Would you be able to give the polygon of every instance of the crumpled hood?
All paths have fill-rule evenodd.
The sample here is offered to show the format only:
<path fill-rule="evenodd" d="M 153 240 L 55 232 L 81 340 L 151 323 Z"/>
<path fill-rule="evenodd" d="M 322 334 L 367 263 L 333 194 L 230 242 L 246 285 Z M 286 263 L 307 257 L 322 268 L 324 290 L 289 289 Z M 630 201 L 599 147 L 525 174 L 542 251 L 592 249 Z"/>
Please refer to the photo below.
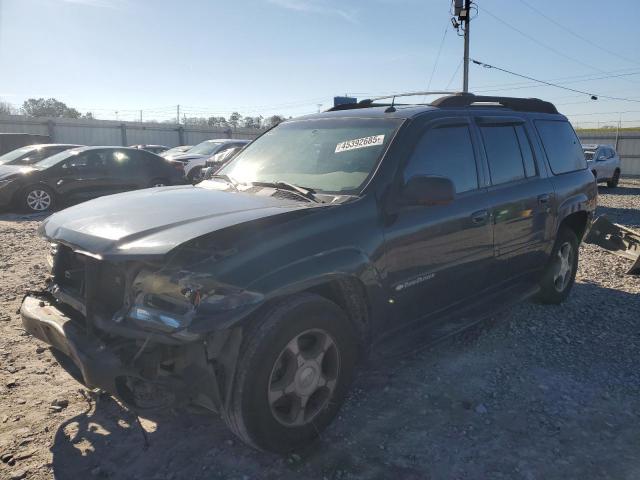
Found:
<path fill-rule="evenodd" d="M 6 179 L 35 171 L 36 169 L 27 166 L 15 165 L 0 165 L 0 180 Z"/>
<path fill-rule="evenodd" d="M 163 255 L 182 243 L 212 232 L 241 223 L 319 205 L 291 200 L 283 200 L 261 195 L 208 189 L 203 187 L 178 186 L 146 189 L 103 197 L 68 208 L 50 216 L 41 225 L 39 233 L 51 240 L 66 244 L 84 252 L 108 259 L 152 257 Z"/>

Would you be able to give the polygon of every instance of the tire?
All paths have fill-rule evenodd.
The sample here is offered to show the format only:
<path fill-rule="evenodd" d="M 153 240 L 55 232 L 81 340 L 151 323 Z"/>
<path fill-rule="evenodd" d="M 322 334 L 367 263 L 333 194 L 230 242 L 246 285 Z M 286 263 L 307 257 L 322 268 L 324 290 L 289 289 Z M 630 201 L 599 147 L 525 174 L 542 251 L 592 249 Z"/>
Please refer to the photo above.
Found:
<path fill-rule="evenodd" d="M 23 209 L 31 213 L 43 213 L 52 210 L 55 204 L 55 194 L 49 187 L 42 185 L 32 185 L 24 189 L 22 193 L 22 201 L 21 201 Z"/>
<path fill-rule="evenodd" d="M 569 228 L 565 226 L 561 226 L 550 258 L 540 283 L 540 291 L 536 299 L 541 303 L 548 304 L 560 304 L 567 298 L 575 281 L 578 263 L 579 249 L 579 243 L 576 234 Z"/>
<path fill-rule="evenodd" d="M 245 333 L 228 407 L 222 409 L 222 416 L 229 428 L 244 442 L 260 450 L 285 453 L 309 443 L 332 421 L 344 399 L 354 373 L 358 350 L 353 329 L 344 312 L 334 303 L 314 294 L 302 294 L 289 298 L 266 311 Z M 323 349 L 327 348 L 319 362 L 310 359 Z M 300 351 L 296 357 L 294 352 L 296 348 Z"/>
<path fill-rule="evenodd" d="M 161 178 L 153 178 L 149 183 L 149 187 L 159 187 L 166 186 L 170 185 L 170 183 L 167 179 Z"/>
<path fill-rule="evenodd" d="M 618 186 L 619 182 L 620 174 L 620 170 L 616 169 L 613 176 L 610 180 L 607 181 L 607 187 L 610 188 L 615 188 Z"/>

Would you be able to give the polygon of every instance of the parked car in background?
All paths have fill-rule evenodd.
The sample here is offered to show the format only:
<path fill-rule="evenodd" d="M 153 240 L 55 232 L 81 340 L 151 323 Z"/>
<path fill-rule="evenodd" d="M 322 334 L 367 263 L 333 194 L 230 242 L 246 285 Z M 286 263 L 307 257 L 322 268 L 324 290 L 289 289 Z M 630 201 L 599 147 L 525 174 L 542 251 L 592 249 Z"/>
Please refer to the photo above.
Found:
<path fill-rule="evenodd" d="M 0 133 L 0 155 L 14 150 L 20 147 L 29 145 L 38 144 L 51 143 L 51 138 L 47 135 L 43 135 L 23 133 Z"/>
<path fill-rule="evenodd" d="M 17 206 L 31 212 L 44 212 L 50 210 L 58 203 L 81 201 L 99 196 L 143 188 L 185 183 L 181 170 L 173 166 L 165 159 L 146 151 L 123 147 L 81 147 L 64 151 L 29 166 L 9 165 L 0 165 L 0 207 Z"/>
<path fill-rule="evenodd" d="M 201 171 L 204 167 L 207 159 L 216 154 L 228 149 L 239 146 L 243 146 L 250 142 L 250 140 L 232 139 L 212 139 L 200 143 L 192 148 L 184 154 L 173 157 L 172 159 L 184 163 L 184 168 L 185 176 L 189 181 L 193 182 L 201 176 Z"/>
<path fill-rule="evenodd" d="M 182 145 L 184 146 L 179 146 L 171 148 L 165 151 L 160 153 L 159 155 L 165 158 L 172 159 L 176 156 L 184 153 L 191 149 L 194 146 L 190 145 Z"/>
<path fill-rule="evenodd" d="M 205 166 L 202 170 L 201 174 L 200 179 L 206 179 L 215 173 L 230 161 L 231 161 L 234 156 L 244 148 L 244 146 L 235 146 L 237 147 L 230 148 L 214 155 L 205 161 Z"/>
<path fill-rule="evenodd" d="M 169 150 L 169 147 L 161 145 L 153 145 L 142 144 L 138 145 L 133 145 L 129 148 L 134 148 L 144 150 L 155 154 L 159 154 L 168 150 Z"/>
<path fill-rule="evenodd" d="M 559 304 L 567 298 L 574 284 L 580 244 L 596 209 L 597 188 L 572 125 L 550 103 L 538 100 L 460 94 L 441 98 L 428 105 L 397 105 L 363 102 L 283 122 L 247 146 L 212 179 L 191 187 L 170 187 L 150 194 L 133 192 L 99 199 L 58 212 L 44 221 L 39 229 L 51 246 L 50 283 L 25 297 L 21 309 L 24 330 L 71 358 L 86 385 L 109 392 L 134 408 L 166 408 L 193 403 L 216 412 L 241 440 L 260 449 L 288 452 L 315 439 L 338 413 L 362 353 L 389 351 L 389 340 L 434 342 L 533 295 L 541 302 Z"/>
<path fill-rule="evenodd" d="M 584 144 L 583 149 L 587 163 L 598 183 L 605 182 L 609 188 L 614 188 L 618 185 L 621 173 L 621 162 L 619 156 L 612 145 L 594 144 Z"/>
<path fill-rule="evenodd" d="M 66 144 L 37 144 L 19 148 L 0 156 L 0 165 L 30 165 L 38 162 L 48 157 L 69 149 L 80 147 L 82 145 Z"/>

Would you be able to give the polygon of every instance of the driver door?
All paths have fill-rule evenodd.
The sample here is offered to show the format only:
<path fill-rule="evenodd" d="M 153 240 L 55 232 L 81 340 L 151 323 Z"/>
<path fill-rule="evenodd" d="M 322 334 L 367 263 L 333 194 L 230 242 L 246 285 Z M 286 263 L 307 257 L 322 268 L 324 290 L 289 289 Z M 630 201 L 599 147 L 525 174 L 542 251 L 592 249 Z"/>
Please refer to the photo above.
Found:
<path fill-rule="evenodd" d="M 57 182 L 57 188 L 59 193 L 71 200 L 77 200 L 81 201 L 100 196 L 105 194 L 112 193 L 113 182 L 109 177 L 107 166 L 110 155 L 108 151 L 98 150 L 89 150 L 81 153 L 67 160 L 61 167 L 61 177 Z"/>
<path fill-rule="evenodd" d="M 405 184 L 413 175 L 433 175 L 446 177 L 452 180 L 456 188 L 456 199 L 445 205 L 400 207 L 393 222 L 386 227 L 385 236 L 387 281 L 399 315 L 395 323 L 405 323 L 421 319 L 467 299 L 483 289 L 489 280 L 486 276 L 493 258 L 493 233 L 489 214 L 488 195 L 484 185 L 480 158 L 467 117 L 457 117 L 438 120 L 427 125 L 420 133 L 415 148 L 404 169 L 402 177 Z"/>

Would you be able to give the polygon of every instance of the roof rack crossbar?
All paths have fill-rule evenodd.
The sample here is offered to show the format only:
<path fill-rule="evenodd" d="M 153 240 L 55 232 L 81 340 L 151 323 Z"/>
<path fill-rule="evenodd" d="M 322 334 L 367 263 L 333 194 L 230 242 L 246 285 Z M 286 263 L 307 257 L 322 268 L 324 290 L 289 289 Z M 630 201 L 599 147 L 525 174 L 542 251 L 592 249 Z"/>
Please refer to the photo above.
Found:
<path fill-rule="evenodd" d="M 496 103 L 508 108 L 516 111 L 546 113 L 555 114 L 560 113 L 552 103 L 535 98 L 525 98 L 492 96 L 480 96 L 468 93 L 460 93 L 458 94 L 442 97 L 432 102 L 430 106 L 439 107 L 467 107 L 483 103 Z"/>

